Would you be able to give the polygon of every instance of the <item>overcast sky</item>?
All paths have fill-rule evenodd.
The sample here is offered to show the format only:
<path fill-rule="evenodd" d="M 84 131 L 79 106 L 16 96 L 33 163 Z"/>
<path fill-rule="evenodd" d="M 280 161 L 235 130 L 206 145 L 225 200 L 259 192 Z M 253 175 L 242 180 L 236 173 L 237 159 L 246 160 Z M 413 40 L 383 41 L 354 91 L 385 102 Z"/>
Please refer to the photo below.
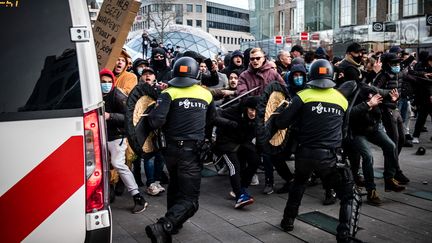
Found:
<path fill-rule="evenodd" d="M 248 0 L 208 0 L 208 1 L 217 3 L 227 5 L 244 9 L 249 9 L 248 4 Z"/>

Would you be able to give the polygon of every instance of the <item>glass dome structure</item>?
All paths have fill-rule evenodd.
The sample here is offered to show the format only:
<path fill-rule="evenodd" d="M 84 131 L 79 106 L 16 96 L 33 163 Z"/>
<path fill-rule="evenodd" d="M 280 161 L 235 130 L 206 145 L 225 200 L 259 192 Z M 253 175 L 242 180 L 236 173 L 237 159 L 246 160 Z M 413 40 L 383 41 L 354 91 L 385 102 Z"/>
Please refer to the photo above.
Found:
<path fill-rule="evenodd" d="M 226 51 L 218 40 L 208 33 L 205 32 L 200 29 L 188 26 L 180 25 L 171 25 L 165 30 L 164 37 L 164 46 L 167 46 L 168 43 L 171 43 L 173 47 L 180 46 L 180 50 L 183 52 L 188 51 L 194 51 L 208 58 L 213 58 L 220 52 L 225 54 Z M 142 38 L 140 34 L 126 43 L 125 48 L 129 53 L 134 60 L 139 57 L 142 58 Z M 154 38 L 159 39 L 156 30 L 152 28 L 147 30 L 150 40 Z M 150 56 L 151 49 L 149 46 L 147 56 Z"/>

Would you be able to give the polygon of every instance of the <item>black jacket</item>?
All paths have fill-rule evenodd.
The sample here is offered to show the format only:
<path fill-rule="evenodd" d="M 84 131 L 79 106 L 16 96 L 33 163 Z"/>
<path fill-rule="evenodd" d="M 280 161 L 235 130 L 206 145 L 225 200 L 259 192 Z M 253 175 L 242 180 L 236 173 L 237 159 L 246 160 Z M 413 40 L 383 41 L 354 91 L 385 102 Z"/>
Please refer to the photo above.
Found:
<path fill-rule="evenodd" d="M 343 80 L 339 80 L 337 81 L 338 85 L 346 81 L 356 80 L 354 81 L 359 82 L 363 79 L 364 76 L 364 73 L 360 70 L 359 66 L 357 66 L 346 59 L 342 59 L 344 60 L 339 64 L 338 69 L 341 73 L 342 71 L 344 75 Z"/>
<path fill-rule="evenodd" d="M 275 60 L 275 63 L 277 67 L 277 72 L 283 77 L 285 73 L 289 72 L 291 68 L 291 65 L 285 66 L 283 65 L 281 61 L 277 60 L 276 62 Z"/>
<path fill-rule="evenodd" d="M 110 117 L 107 121 L 106 119 L 107 127 L 108 141 L 113 141 L 113 140 L 125 137 L 125 121 L 126 105 L 127 97 L 125 94 L 115 87 L 111 91 L 103 97 L 105 104 L 105 112 L 110 113 Z"/>
<path fill-rule="evenodd" d="M 393 90 L 394 89 L 398 89 L 400 95 L 401 91 L 399 85 L 399 75 L 395 74 L 388 70 L 384 69 L 382 69 L 377 75 L 373 83 L 375 87 L 389 91 Z M 397 105 L 397 101 L 392 101 L 390 96 L 383 98 L 383 102 L 380 106 L 383 108 L 396 109 Z"/>
<path fill-rule="evenodd" d="M 417 104 L 421 105 L 430 103 L 430 98 L 428 97 L 432 96 L 432 79 L 428 79 L 423 75 L 427 73 L 432 73 L 432 67 L 428 66 L 427 63 L 424 63 L 420 62 L 415 65 L 414 70 L 409 71 L 415 78 L 415 82 L 413 86 L 415 95 L 415 100 Z"/>
<path fill-rule="evenodd" d="M 219 115 L 218 120 L 216 134 L 216 144 L 215 149 L 220 152 L 231 152 L 236 151 L 241 144 L 250 143 L 255 136 L 255 120 L 250 120 L 247 115 L 247 107 L 245 107 L 243 103 L 238 103 L 218 112 Z M 223 119 L 221 122 L 221 118 Z"/>

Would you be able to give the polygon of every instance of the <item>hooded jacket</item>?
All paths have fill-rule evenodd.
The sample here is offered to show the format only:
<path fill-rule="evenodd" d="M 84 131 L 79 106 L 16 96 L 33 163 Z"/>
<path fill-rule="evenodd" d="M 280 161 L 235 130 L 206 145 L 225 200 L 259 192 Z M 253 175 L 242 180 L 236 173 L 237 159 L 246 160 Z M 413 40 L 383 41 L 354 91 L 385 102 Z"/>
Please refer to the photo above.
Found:
<path fill-rule="evenodd" d="M 236 70 L 237 71 L 240 73 L 244 71 L 245 70 L 244 65 L 244 59 L 243 54 L 239 51 L 234 51 L 231 55 L 229 65 L 222 70 L 221 72 L 227 75 L 228 76 L 231 72 Z M 233 60 L 235 56 L 240 56 L 242 60 L 242 65 L 240 66 L 235 65 Z"/>
<path fill-rule="evenodd" d="M 105 75 L 113 78 L 113 85 L 111 91 L 108 93 L 103 95 L 103 99 L 105 103 L 105 111 L 110 114 L 109 120 L 106 120 L 107 125 L 107 129 L 108 141 L 111 141 L 125 137 L 125 119 L 126 107 L 127 95 L 114 85 L 116 85 L 116 80 L 114 74 L 108 69 L 104 69 L 100 71 L 100 77 Z"/>
<path fill-rule="evenodd" d="M 281 76 L 277 72 L 277 71 L 273 69 L 271 64 L 266 60 L 261 67 L 256 70 L 250 65 L 246 71 L 242 72 L 239 78 L 239 82 L 237 88 L 237 94 L 240 95 L 256 87 L 261 87 L 250 94 L 252 96 L 261 95 L 267 85 L 272 81 L 277 81 L 285 86 L 285 83 Z"/>
<path fill-rule="evenodd" d="M 137 69 L 139 65 L 145 64 L 143 65 L 148 66 L 149 66 L 149 62 L 148 61 L 141 58 L 137 58 L 133 63 L 132 68 L 133 73 L 136 75 L 138 80 L 140 79 L 141 75 L 139 74 Z"/>
<path fill-rule="evenodd" d="M 286 81 L 288 90 L 291 98 L 293 98 L 296 94 L 298 91 L 302 90 L 306 87 L 307 79 L 306 70 L 304 66 L 305 65 L 299 64 L 295 64 L 297 65 L 293 65 Z M 301 86 L 297 86 L 293 81 L 294 75 L 295 72 L 299 72 L 302 74 L 303 78 L 303 83 Z"/>
<path fill-rule="evenodd" d="M 126 66 L 123 71 L 119 74 L 116 74 L 116 81 L 115 86 L 125 93 L 127 95 L 129 94 L 132 89 L 136 86 L 137 82 L 137 77 L 132 73 L 126 71 Z M 128 55 L 126 51 L 122 50 L 120 56 L 125 58 L 126 60 L 131 57 Z M 127 62 L 126 65 L 127 67 Z"/>
<path fill-rule="evenodd" d="M 153 48 L 152 51 L 150 67 L 155 71 L 156 79 L 157 80 L 166 83 L 170 80 L 172 79 L 172 73 L 171 68 L 167 65 L 166 60 L 167 58 L 165 50 L 161 48 Z M 159 54 L 164 56 L 165 58 L 161 60 L 157 60 L 153 58 L 157 55 L 155 54 Z"/>

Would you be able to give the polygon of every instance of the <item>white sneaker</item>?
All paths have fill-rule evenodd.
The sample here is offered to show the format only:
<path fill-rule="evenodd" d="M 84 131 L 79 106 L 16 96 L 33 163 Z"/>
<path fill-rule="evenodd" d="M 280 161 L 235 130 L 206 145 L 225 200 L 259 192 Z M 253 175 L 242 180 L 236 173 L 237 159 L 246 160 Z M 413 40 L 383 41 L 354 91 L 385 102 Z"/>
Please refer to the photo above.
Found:
<path fill-rule="evenodd" d="M 162 185 L 161 187 L 160 181 L 155 181 L 155 183 L 160 192 L 165 192 L 165 189 Z"/>
<path fill-rule="evenodd" d="M 419 138 L 417 137 L 413 137 L 412 143 L 415 144 L 419 144 Z"/>
<path fill-rule="evenodd" d="M 252 178 L 250 185 L 253 186 L 259 185 L 259 180 L 257 174 L 254 174 L 254 176 Z"/>
<path fill-rule="evenodd" d="M 151 183 L 149 187 L 146 188 L 146 193 L 150 195 L 155 196 L 159 194 L 161 192 L 158 187 L 156 183 Z"/>
<path fill-rule="evenodd" d="M 236 199 L 236 194 L 232 191 L 231 190 L 229 194 L 232 199 Z"/>

